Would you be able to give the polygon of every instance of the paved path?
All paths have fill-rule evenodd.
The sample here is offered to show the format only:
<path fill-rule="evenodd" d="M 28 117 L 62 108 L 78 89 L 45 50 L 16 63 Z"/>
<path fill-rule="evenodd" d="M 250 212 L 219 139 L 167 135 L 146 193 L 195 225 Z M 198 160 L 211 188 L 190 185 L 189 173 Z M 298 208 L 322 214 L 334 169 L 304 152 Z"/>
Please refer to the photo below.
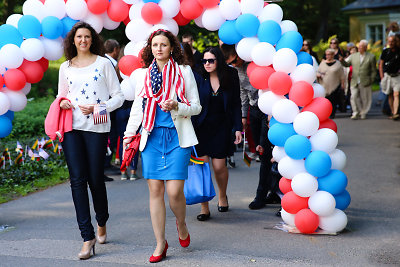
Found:
<path fill-rule="evenodd" d="M 272 205 L 258 211 L 252 211 L 246 208 L 253 198 L 257 183 L 258 163 L 253 163 L 250 169 L 240 160 L 240 154 L 236 154 L 237 168 L 230 170 L 230 178 L 228 191 L 230 208 L 229 213 L 218 213 L 216 199 L 211 202 L 211 221 L 199 222 L 195 218 L 199 211 L 199 205 L 188 206 L 187 221 L 193 242 L 187 250 L 179 247 L 174 218 L 169 208 L 167 212 L 166 236 L 170 246 L 167 259 L 156 266 L 338 266 L 380 266 L 384 264 L 400 265 L 400 122 L 389 121 L 375 106 L 368 119 L 364 121 L 351 121 L 348 114 L 339 114 L 336 120 L 339 127 L 339 148 L 345 152 L 348 158 L 348 164 L 345 171 L 349 179 L 348 190 L 352 197 L 352 203 L 346 211 L 349 221 L 346 231 L 336 236 L 291 234 L 272 228 L 282 220 L 274 215 L 278 206 Z M 86 261 L 78 261 L 77 256 L 82 243 L 76 223 L 69 185 L 66 183 L 5 204 L 0 205 L 0 225 L 8 225 L 14 227 L 7 231 L 0 232 L 0 266 L 149 266 L 148 259 L 153 251 L 155 244 L 148 209 L 148 192 L 145 180 L 131 181 L 116 181 L 107 183 L 111 216 L 108 223 L 109 243 L 96 246 L 96 256 Z"/>

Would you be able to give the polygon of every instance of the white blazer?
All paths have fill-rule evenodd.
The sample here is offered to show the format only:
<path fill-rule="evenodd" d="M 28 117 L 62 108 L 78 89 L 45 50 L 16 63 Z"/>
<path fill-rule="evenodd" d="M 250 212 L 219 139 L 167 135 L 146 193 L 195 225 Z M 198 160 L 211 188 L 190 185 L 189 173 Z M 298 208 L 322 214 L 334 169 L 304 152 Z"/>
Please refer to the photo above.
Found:
<path fill-rule="evenodd" d="M 191 69 L 190 66 L 180 65 L 180 67 L 185 83 L 185 95 L 191 106 L 189 106 L 184 103 L 178 103 L 178 110 L 172 110 L 170 111 L 172 119 L 178 134 L 179 145 L 184 148 L 199 144 L 191 121 L 191 116 L 197 115 L 201 112 L 201 108 L 198 91 L 197 84 Z M 148 69 L 144 68 L 135 70 L 132 74 L 135 78 L 136 83 L 135 90 L 135 99 L 131 111 L 129 120 L 123 137 L 131 137 L 135 135 L 141 124 L 143 119 L 143 98 L 138 96 L 144 85 L 145 76 Z M 143 151 L 146 145 L 149 132 L 143 128 L 142 130 L 139 150 Z M 172 91 L 170 99 L 177 100 L 176 92 Z"/>

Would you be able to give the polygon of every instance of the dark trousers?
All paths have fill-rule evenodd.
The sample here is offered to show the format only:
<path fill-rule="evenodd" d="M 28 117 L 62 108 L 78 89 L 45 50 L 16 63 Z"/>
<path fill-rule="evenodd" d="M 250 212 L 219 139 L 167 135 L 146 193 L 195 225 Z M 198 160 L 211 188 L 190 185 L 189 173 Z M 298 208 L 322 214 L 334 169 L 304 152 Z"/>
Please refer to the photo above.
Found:
<path fill-rule="evenodd" d="M 121 158 L 121 162 L 122 164 L 123 146 L 123 139 L 126 128 L 130 115 L 131 108 L 118 108 L 116 112 L 116 124 L 117 134 L 120 139 L 120 144 L 118 148 L 119 154 Z M 139 153 L 136 153 L 130 165 L 132 171 L 133 170 L 137 170 L 138 161 L 139 155 Z"/>
<path fill-rule="evenodd" d="M 96 214 L 96 219 L 99 226 L 104 226 L 109 218 L 107 195 L 105 184 L 103 177 L 104 167 L 104 154 L 106 153 L 107 133 L 97 133 L 85 131 L 74 130 L 64 134 L 64 140 L 62 144 L 70 176 L 70 183 L 72 192 L 72 196 L 74 204 L 79 228 L 84 241 L 92 240 L 95 236 L 94 229 L 91 221 L 89 199 L 87 187 L 89 186 L 92 197 L 94 210 Z"/>

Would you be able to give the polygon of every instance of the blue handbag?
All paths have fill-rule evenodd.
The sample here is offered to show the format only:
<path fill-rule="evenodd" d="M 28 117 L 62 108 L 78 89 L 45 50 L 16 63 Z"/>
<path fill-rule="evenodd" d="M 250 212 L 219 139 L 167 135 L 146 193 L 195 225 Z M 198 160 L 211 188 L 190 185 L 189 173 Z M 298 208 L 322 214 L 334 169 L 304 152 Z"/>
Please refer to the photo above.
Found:
<path fill-rule="evenodd" d="M 216 195 L 211 176 L 210 166 L 208 162 L 204 162 L 199 164 L 192 161 L 188 167 L 188 178 L 185 182 L 184 187 L 184 192 L 186 199 L 186 204 L 189 205 L 205 202 L 212 200 Z M 192 148 L 197 159 L 197 153 L 194 147 Z"/>

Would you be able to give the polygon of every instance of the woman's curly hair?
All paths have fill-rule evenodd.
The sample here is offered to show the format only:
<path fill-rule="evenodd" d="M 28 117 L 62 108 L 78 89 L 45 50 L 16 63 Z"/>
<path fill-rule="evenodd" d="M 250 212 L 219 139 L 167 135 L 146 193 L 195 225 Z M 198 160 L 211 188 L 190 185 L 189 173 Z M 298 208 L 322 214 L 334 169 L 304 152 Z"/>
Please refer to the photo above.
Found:
<path fill-rule="evenodd" d="M 94 29 L 91 25 L 85 22 L 77 22 L 68 33 L 65 39 L 64 40 L 64 50 L 65 56 L 67 60 L 70 60 L 76 56 L 77 56 L 77 51 L 76 47 L 74 43 L 74 38 L 78 29 L 83 28 L 87 29 L 91 32 L 92 42 L 92 43 L 90 47 L 90 52 L 96 55 L 104 56 L 104 45 L 102 40 L 100 36 Z"/>
<path fill-rule="evenodd" d="M 176 63 L 177 62 L 180 65 L 184 64 L 184 58 L 180 43 L 176 36 L 175 36 L 169 31 L 163 29 L 159 29 L 152 33 L 148 39 L 146 45 L 143 49 L 142 54 L 143 66 L 144 68 L 148 68 L 152 62 L 154 58 L 151 47 L 152 39 L 156 36 L 161 35 L 167 37 L 171 45 L 172 51 L 172 57 Z"/>

